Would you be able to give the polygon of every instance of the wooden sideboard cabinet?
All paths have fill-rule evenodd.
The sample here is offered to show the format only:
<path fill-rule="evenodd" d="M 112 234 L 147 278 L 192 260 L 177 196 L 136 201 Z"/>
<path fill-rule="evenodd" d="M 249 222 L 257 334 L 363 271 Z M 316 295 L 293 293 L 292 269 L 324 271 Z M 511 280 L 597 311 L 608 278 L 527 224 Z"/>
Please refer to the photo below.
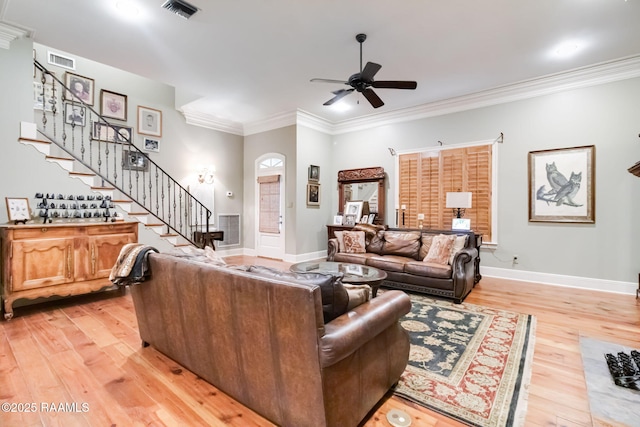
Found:
<path fill-rule="evenodd" d="M 138 223 L 129 222 L 119 223 L 79 223 L 24 225 L 8 225 L 0 227 L 0 233 L 2 257 L 2 296 L 4 311 L 4 318 L 8 320 L 13 317 L 13 303 L 18 299 L 33 299 L 54 296 L 72 296 L 97 291 L 113 285 L 109 280 L 109 274 L 119 255 L 121 249 L 125 244 L 138 242 Z"/>

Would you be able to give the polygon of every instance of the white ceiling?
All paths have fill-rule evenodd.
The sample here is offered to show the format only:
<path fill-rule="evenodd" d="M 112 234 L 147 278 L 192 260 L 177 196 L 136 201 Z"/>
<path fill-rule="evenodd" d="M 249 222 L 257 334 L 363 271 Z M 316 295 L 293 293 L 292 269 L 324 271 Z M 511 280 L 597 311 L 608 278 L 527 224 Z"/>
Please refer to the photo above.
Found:
<path fill-rule="evenodd" d="M 189 0 L 201 10 L 187 21 L 160 7 L 165 0 L 129 0 L 139 8 L 136 18 L 123 18 L 116 8 L 117 0 L 0 0 L 0 22 L 29 31 L 35 42 L 172 85 L 181 94 L 192 94 L 195 101 L 187 107 L 223 121 L 242 123 L 252 123 L 295 111 L 299 109 L 333 123 L 431 103 L 586 66 L 640 54 L 640 0 L 335 0 Z M 331 91 L 346 87 L 338 84 L 312 83 L 311 78 L 345 79 L 359 71 L 359 47 L 354 35 L 361 32 L 369 35 L 363 46 L 363 62 L 372 61 L 382 65 L 376 80 L 417 80 L 417 90 L 375 89 L 386 105 L 374 110 L 360 93 L 352 93 L 343 99 L 352 109 L 342 113 L 322 104 L 332 97 Z M 580 46 L 572 56 L 560 57 L 555 53 L 559 43 L 573 41 Z"/>

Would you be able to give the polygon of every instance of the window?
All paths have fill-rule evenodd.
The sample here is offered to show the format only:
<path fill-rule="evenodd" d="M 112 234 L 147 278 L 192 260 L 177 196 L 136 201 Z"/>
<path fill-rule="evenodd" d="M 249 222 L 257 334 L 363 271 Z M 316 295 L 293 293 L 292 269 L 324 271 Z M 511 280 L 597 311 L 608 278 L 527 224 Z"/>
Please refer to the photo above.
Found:
<path fill-rule="evenodd" d="M 272 175 L 270 176 L 262 176 L 258 178 L 260 195 L 259 218 L 259 231 L 266 233 L 274 233 L 278 234 L 280 231 L 280 175 Z"/>
<path fill-rule="evenodd" d="M 485 144 L 456 148 L 441 149 L 399 155 L 399 205 L 405 206 L 404 215 L 399 211 L 399 225 L 411 228 L 419 227 L 418 214 L 424 214 L 423 227 L 434 229 L 450 229 L 454 215 L 452 210 L 445 207 L 446 192 L 472 192 L 472 208 L 466 209 L 464 217 L 471 220 L 471 228 L 477 233 L 482 234 L 485 241 L 493 241 L 492 202 L 494 144 Z"/>

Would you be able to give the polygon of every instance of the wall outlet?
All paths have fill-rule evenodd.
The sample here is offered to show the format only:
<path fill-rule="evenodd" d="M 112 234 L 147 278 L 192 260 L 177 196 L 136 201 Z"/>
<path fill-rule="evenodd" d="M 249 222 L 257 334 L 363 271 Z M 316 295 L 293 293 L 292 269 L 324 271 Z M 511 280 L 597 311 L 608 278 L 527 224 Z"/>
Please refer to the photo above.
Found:
<path fill-rule="evenodd" d="M 519 256 L 515 255 L 513 257 L 513 264 L 518 264 L 518 257 Z"/>
<path fill-rule="evenodd" d="M 231 197 L 233 196 L 233 192 L 229 191 L 227 191 L 226 194 L 227 197 Z"/>

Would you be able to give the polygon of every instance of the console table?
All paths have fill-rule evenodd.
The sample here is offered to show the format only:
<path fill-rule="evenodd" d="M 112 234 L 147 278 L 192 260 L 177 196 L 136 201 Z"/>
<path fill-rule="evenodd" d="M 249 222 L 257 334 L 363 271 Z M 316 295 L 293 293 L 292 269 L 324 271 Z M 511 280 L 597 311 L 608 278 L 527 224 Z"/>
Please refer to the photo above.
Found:
<path fill-rule="evenodd" d="M 94 223 L 76 223 L 9 225 L 0 227 L 2 270 L 2 299 L 4 307 L 4 318 L 8 320 L 13 317 L 13 302 L 18 299 L 32 299 L 54 296 L 71 296 L 97 291 L 114 285 L 108 280 L 111 270 L 125 244 L 138 242 L 138 222 L 107 223 L 97 222 Z"/>
<path fill-rule="evenodd" d="M 221 230 L 214 231 L 205 232 L 197 231 L 193 232 L 193 238 L 199 248 L 203 249 L 204 247 L 208 245 L 215 249 L 214 241 L 220 241 L 224 240 L 224 232 Z"/>

